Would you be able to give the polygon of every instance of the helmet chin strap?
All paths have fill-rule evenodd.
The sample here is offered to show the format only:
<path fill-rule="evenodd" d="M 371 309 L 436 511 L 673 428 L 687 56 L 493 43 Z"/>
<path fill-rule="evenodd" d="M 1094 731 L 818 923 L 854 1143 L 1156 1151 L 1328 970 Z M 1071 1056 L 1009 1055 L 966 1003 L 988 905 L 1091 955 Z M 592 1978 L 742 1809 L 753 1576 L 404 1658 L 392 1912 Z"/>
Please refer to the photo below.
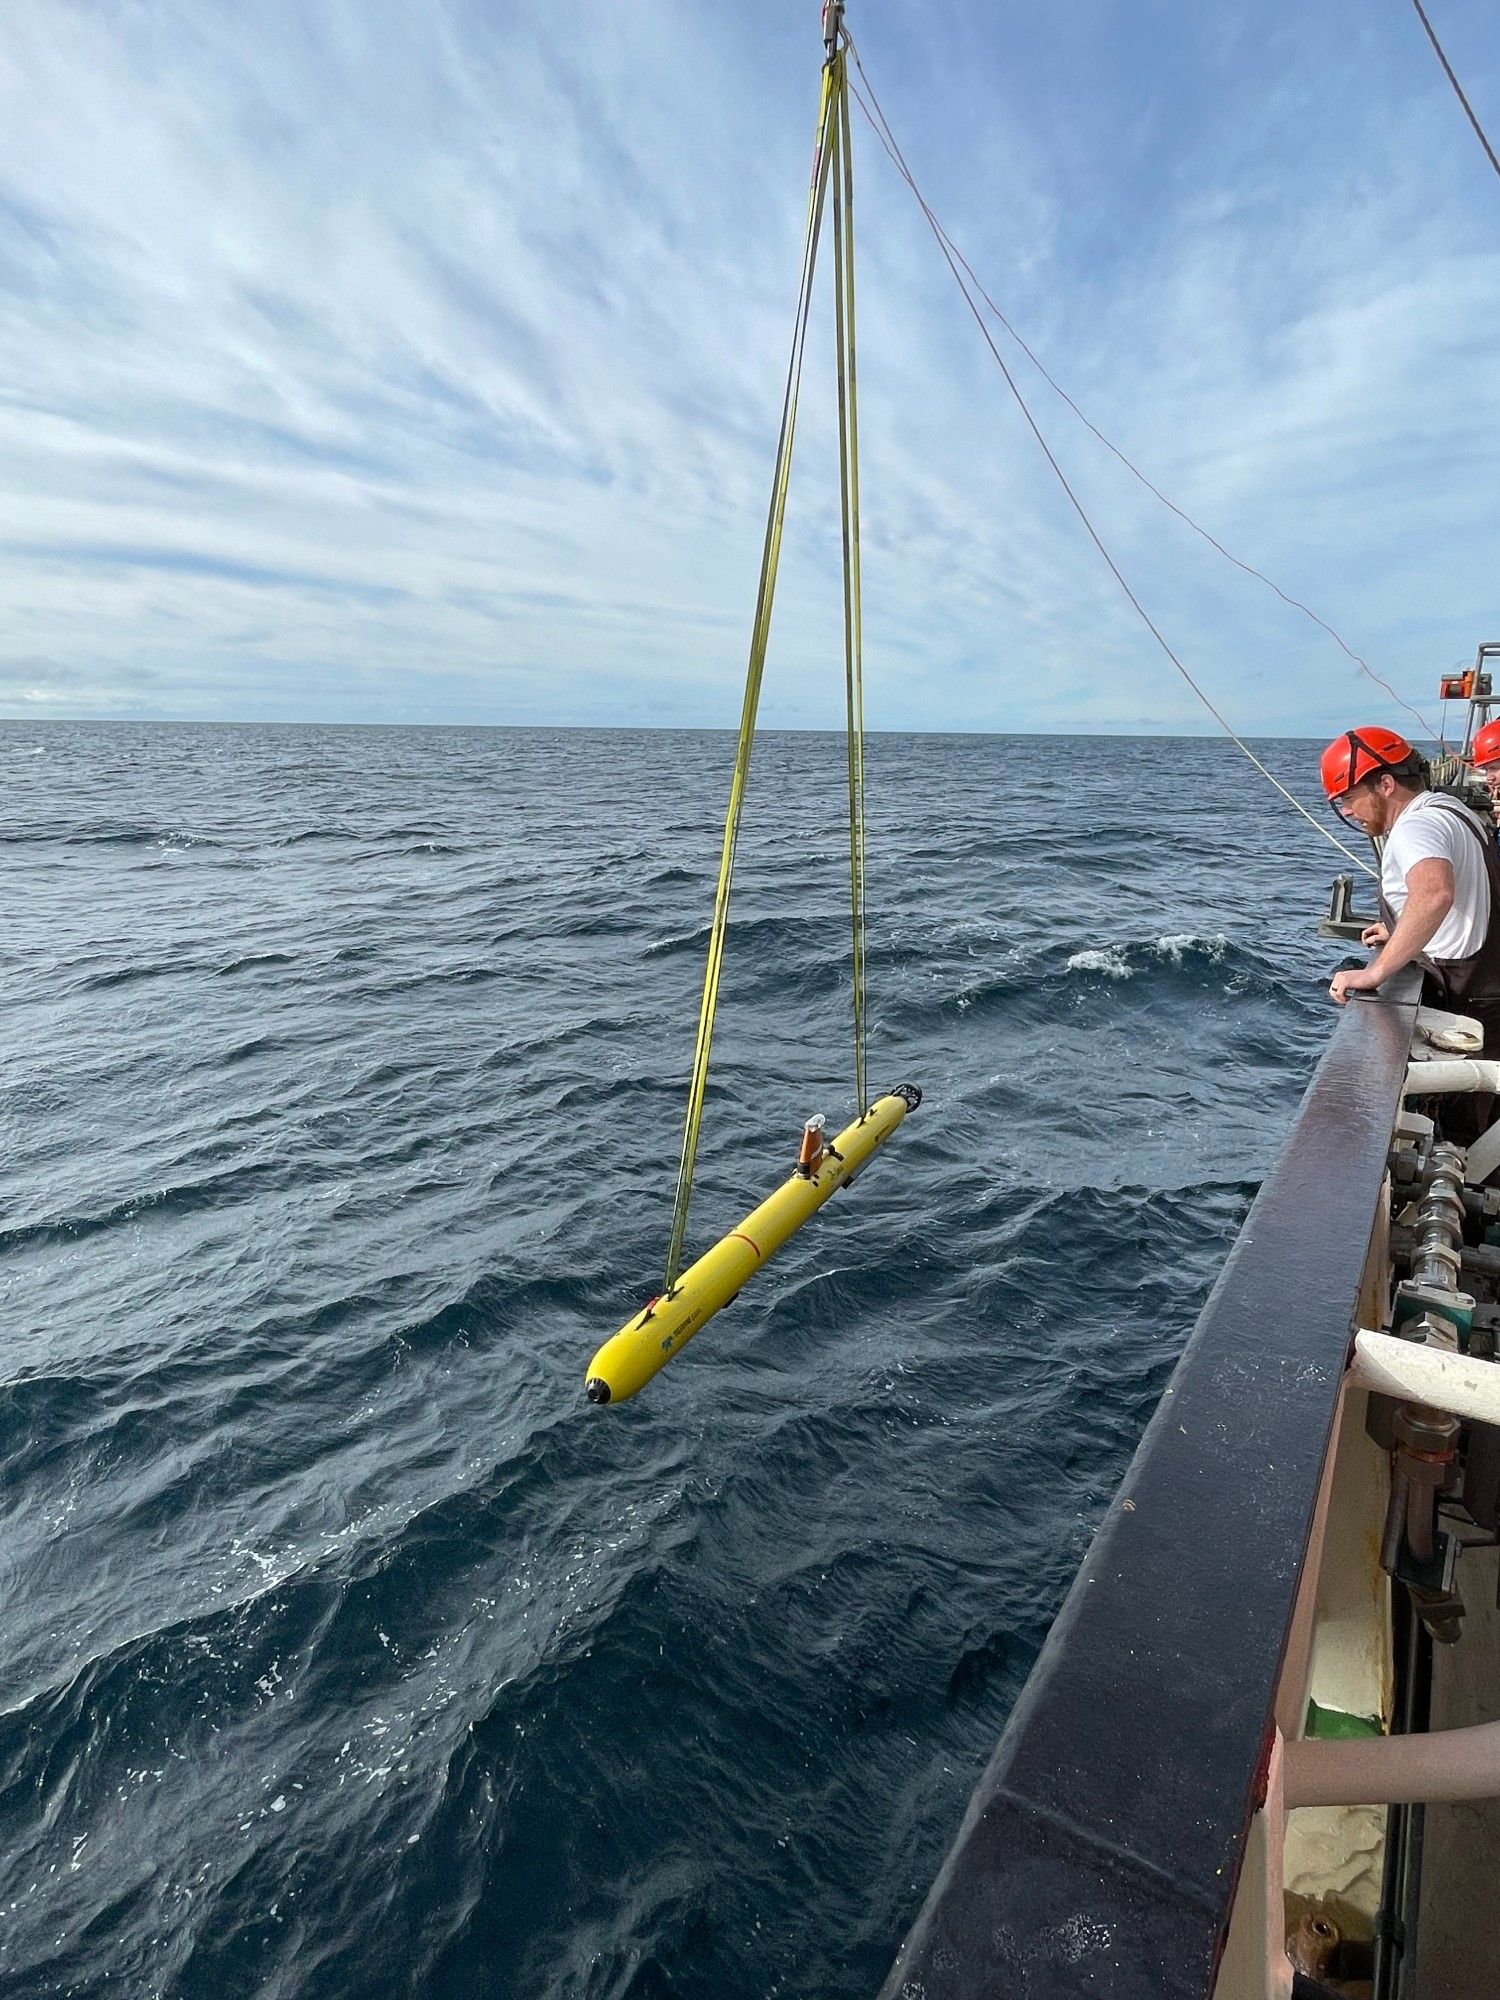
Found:
<path fill-rule="evenodd" d="M 1379 855 L 1379 844 L 1389 831 L 1389 825 L 1383 825 L 1378 832 L 1369 830 L 1358 821 L 1346 816 L 1342 809 L 1343 803 L 1359 785 L 1379 780 L 1383 775 L 1392 775 L 1394 767 L 1376 752 L 1353 731 L 1349 731 L 1351 777 L 1355 754 L 1359 751 L 1377 759 L 1377 768 L 1351 783 L 1338 798 L 1329 800 L 1329 807 L 1343 827 L 1363 833 Z M 1385 794 L 1376 794 L 1383 799 Z"/>

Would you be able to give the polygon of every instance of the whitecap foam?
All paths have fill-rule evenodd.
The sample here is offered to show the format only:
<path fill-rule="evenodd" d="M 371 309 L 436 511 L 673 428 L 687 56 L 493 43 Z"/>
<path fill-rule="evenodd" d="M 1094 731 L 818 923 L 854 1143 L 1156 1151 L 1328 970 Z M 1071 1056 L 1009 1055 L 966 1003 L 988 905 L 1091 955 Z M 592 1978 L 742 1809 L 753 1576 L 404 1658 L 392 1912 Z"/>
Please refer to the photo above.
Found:
<path fill-rule="evenodd" d="M 1216 962 L 1222 960 L 1229 947 L 1230 940 L 1223 934 L 1204 935 L 1185 933 L 1159 936 L 1155 941 L 1154 948 L 1159 955 L 1180 966 L 1187 953 L 1198 953 Z"/>
<path fill-rule="evenodd" d="M 1066 962 L 1064 970 L 1068 972 L 1091 972 L 1114 979 L 1126 979 L 1132 976 L 1132 969 L 1126 961 L 1123 947 L 1113 945 L 1105 948 L 1092 948 L 1075 953 Z"/>

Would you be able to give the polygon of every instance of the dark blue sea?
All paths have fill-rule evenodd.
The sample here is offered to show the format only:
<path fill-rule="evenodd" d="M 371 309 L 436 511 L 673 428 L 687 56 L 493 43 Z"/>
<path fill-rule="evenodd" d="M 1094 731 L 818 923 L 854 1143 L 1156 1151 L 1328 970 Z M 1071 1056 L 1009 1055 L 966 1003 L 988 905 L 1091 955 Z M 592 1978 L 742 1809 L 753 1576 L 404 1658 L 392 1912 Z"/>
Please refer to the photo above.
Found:
<path fill-rule="evenodd" d="M 869 745 L 871 1083 L 918 1082 L 927 1098 L 878 1161 L 633 1403 L 597 1410 L 581 1394 L 592 1350 L 658 1288 L 733 740 L 730 734 L 76 724 L 0 724 L 4 1028 L 0 1113 L 0 1992 L 30 1996 L 276 1996 L 278 2000 L 863 2000 L 881 1981 L 1333 1025 L 1325 977 L 1340 955 L 1312 932 L 1339 860 L 1223 742 L 882 736 Z M 853 1108 L 842 742 L 772 734 L 756 750 L 689 1248 L 702 1250 L 786 1175 L 806 1116 Z M 1317 745 L 1283 742 L 1262 754 L 1311 798 Z"/>

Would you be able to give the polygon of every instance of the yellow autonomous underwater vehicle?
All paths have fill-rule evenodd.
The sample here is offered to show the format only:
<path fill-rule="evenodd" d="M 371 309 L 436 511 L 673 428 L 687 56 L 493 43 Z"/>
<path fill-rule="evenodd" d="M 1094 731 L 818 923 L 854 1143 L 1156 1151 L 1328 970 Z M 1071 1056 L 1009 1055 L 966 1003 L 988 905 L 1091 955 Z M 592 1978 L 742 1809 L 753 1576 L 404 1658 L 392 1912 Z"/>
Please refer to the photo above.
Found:
<path fill-rule="evenodd" d="M 874 1103 L 830 1143 L 822 1141 L 820 1119 L 809 1124 L 799 1165 L 788 1180 L 698 1260 L 663 1295 L 650 1300 L 642 1311 L 597 1351 L 587 1373 L 586 1395 L 594 1403 L 618 1402 L 633 1396 L 720 1310 L 733 1300 L 750 1277 L 839 1189 L 847 1185 L 922 1098 L 917 1086 L 902 1083 Z"/>

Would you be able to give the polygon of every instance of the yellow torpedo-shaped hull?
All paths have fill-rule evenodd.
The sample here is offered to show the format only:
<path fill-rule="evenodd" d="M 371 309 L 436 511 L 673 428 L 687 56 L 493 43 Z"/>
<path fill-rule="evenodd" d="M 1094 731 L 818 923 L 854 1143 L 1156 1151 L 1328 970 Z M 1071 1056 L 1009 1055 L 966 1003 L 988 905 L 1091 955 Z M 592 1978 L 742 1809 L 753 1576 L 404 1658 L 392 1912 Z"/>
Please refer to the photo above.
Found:
<path fill-rule="evenodd" d="M 822 1204 L 861 1169 L 921 1098 L 914 1086 L 905 1085 L 873 1102 L 866 1113 L 839 1134 L 811 1174 L 796 1173 L 682 1275 L 671 1292 L 655 1300 L 598 1350 L 587 1371 L 585 1392 L 595 1404 L 619 1402 L 634 1396 L 744 1285 Z"/>

